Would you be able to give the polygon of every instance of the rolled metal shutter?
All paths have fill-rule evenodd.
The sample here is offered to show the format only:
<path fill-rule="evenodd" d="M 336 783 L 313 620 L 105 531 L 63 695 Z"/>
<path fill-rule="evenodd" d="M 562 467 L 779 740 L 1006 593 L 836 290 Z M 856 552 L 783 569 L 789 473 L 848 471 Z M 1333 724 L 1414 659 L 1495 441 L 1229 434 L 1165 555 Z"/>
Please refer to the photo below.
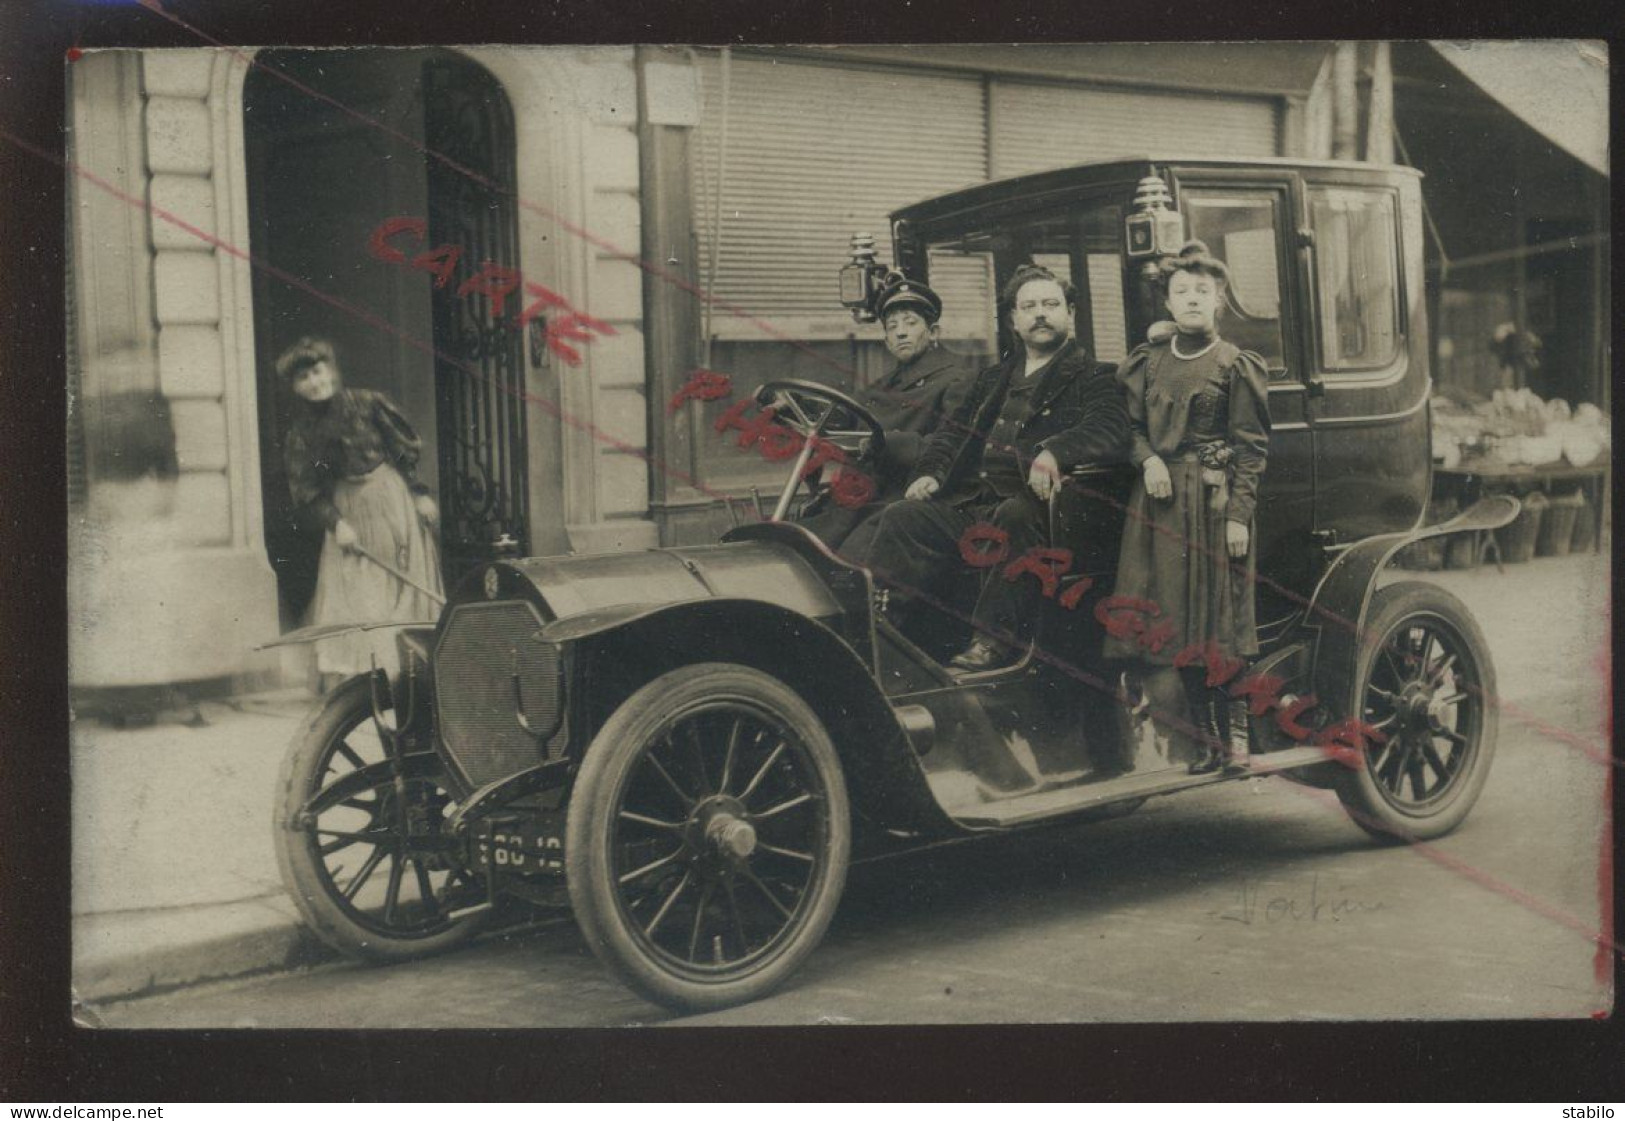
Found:
<path fill-rule="evenodd" d="M 1279 155 L 1278 103 L 1272 98 L 1083 88 L 1054 84 L 1026 83 L 1000 79 L 992 82 L 990 92 L 990 135 L 992 176 L 1001 178 L 1116 157 L 1153 154 L 1249 156 Z"/>
<path fill-rule="evenodd" d="M 714 293 L 733 308 L 712 307 L 711 331 L 720 339 L 764 341 L 785 337 L 807 340 L 847 338 L 857 327 L 838 302 L 837 277 L 853 232 L 873 232 L 886 260 L 891 260 L 888 214 L 902 205 L 984 181 L 987 164 L 982 81 L 976 76 L 960 77 L 931 72 L 733 56 L 730 62 L 726 150 L 722 175 L 720 252 Z M 708 275 L 715 214 L 718 147 L 723 121 L 720 55 L 709 51 L 701 56 L 703 102 L 692 173 L 701 284 Z"/>

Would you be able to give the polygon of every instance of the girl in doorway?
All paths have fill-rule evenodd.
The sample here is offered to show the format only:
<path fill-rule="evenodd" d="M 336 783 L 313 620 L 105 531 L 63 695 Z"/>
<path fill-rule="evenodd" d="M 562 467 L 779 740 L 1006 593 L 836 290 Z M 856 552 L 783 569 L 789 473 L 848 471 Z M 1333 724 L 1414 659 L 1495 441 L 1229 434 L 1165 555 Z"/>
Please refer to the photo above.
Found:
<path fill-rule="evenodd" d="M 344 388 L 332 345 L 324 339 L 304 337 L 277 358 L 276 373 L 294 397 L 293 422 L 283 449 L 293 504 L 325 529 L 310 624 L 433 620 L 441 606 L 423 590 L 442 595 L 441 569 L 435 538 L 439 510 L 414 475 L 422 444 L 410 422 L 390 399 L 378 391 Z M 317 643 L 317 668 L 328 687 L 339 677 L 369 671 L 375 654 L 381 668 L 394 665 L 394 632 L 385 629 L 340 635 Z M 383 565 L 395 568 L 407 581 L 389 572 Z"/>
<path fill-rule="evenodd" d="M 1153 621 L 1169 637 L 1154 650 L 1133 639 L 1107 638 L 1106 653 L 1159 666 L 1177 666 L 1198 748 L 1190 772 L 1200 774 L 1246 764 L 1246 708 L 1221 688 L 1208 686 L 1208 665 L 1257 654 L 1254 584 L 1256 576 L 1255 503 L 1266 462 L 1269 432 L 1267 371 L 1261 357 L 1224 341 L 1216 330 L 1228 280 L 1228 268 L 1198 240 L 1161 263 L 1160 287 L 1176 330 L 1135 350 L 1118 375 L 1128 394 L 1133 462 L 1142 470 L 1131 495 L 1115 593 L 1154 604 Z"/>

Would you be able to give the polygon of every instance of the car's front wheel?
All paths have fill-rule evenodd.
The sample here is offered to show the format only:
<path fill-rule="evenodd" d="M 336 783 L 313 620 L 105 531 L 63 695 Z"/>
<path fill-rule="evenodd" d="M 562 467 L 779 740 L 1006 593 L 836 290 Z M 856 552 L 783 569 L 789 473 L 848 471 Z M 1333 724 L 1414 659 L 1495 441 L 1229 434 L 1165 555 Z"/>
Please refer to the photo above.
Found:
<path fill-rule="evenodd" d="M 352 957 L 378 962 L 404 961 L 448 949 L 467 941 L 485 924 L 486 913 L 466 910 L 486 897 L 480 881 L 460 862 L 453 839 L 441 829 L 444 808 L 450 802 L 441 762 L 432 750 L 395 748 L 394 720 L 387 682 L 362 674 L 343 683 L 315 710 L 293 740 L 283 766 L 274 808 L 275 847 L 284 883 L 309 928 L 332 947 Z"/>
<path fill-rule="evenodd" d="M 578 922 L 594 951 L 630 986 L 657 1003 L 684 1010 L 715 1009 L 757 999 L 783 983 L 820 941 L 842 893 L 850 849 L 849 807 L 842 771 L 830 737 L 804 699 L 777 679 L 738 664 L 706 663 L 672 671 L 644 685 L 618 708 L 591 743 L 571 795 L 566 840 L 567 883 Z"/>

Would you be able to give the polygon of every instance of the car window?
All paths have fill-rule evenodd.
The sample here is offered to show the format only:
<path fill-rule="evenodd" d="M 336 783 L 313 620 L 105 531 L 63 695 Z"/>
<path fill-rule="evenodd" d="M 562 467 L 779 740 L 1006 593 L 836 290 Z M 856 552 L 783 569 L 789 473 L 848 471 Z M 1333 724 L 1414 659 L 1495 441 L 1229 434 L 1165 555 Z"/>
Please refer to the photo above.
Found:
<path fill-rule="evenodd" d="M 975 353 L 986 339 L 990 357 L 1012 341 L 1001 337 L 1009 324 L 996 322 L 998 287 L 1024 263 L 1036 264 L 1071 282 L 1079 292 L 1075 332 L 1081 344 L 1099 359 L 1119 362 L 1129 353 L 1129 320 L 1124 282 L 1122 211 L 1118 205 L 1097 203 L 1075 207 L 1003 229 L 968 233 L 927 246 L 929 282 L 944 299 L 943 332 L 957 349 Z"/>
<path fill-rule="evenodd" d="M 1182 206 L 1186 213 L 1190 236 L 1206 243 L 1210 251 L 1226 263 L 1230 274 L 1223 315 L 1219 323 L 1220 334 L 1237 346 L 1260 354 L 1271 372 L 1284 371 L 1278 220 L 1279 194 L 1276 190 L 1212 189 L 1188 188 L 1182 192 Z"/>
<path fill-rule="evenodd" d="M 1319 296 L 1319 331 L 1323 366 L 1329 370 L 1374 369 L 1390 364 L 1399 351 L 1399 310 L 1394 197 L 1390 192 L 1321 187 L 1310 192 Z"/>
<path fill-rule="evenodd" d="M 941 323 L 942 340 L 955 352 L 989 362 L 996 356 L 998 339 L 994 261 L 992 251 L 979 251 L 937 246 L 928 250 L 929 284 L 943 300 Z"/>

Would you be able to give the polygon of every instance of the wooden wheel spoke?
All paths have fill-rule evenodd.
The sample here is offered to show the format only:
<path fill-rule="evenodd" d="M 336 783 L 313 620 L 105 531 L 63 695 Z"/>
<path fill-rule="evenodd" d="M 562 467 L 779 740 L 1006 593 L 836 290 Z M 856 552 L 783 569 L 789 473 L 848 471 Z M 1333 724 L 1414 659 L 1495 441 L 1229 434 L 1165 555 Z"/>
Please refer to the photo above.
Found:
<path fill-rule="evenodd" d="M 812 854 L 792 850 L 758 841 L 757 850 L 800 861 L 812 865 L 815 861 Z"/>
<path fill-rule="evenodd" d="M 1422 756 L 1420 752 L 1413 749 L 1408 755 L 1406 771 L 1411 781 L 1411 786 L 1414 800 L 1421 801 L 1425 798 L 1427 789 Z"/>
<path fill-rule="evenodd" d="M 1418 652 L 1418 679 L 1429 682 L 1432 678 L 1433 672 L 1432 662 L 1439 645 L 1437 636 L 1431 631 L 1425 631 L 1423 641 Z"/>
<path fill-rule="evenodd" d="M 1452 773 L 1451 768 L 1447 766 L 1435 747 L 1430 741 L 1424 741 L 1420 747 L 1422 755 L 1441 780 L 1449 779 Z"/>
<path fill-rule="evenodd" d="M 355 768 L 359 769 L 366 765 L 360 755 L 341 738 L 335 745 L 335 749 Z"/>
<path fill-rule="evenodd" d="M 1430 682 L 1436 684 L 1442 684 L 1446 676 L 1450 671 L 1457 659 L 1456 652 L 1447 652 L 1438 665 L 1434 668 L 1429 677 Z"/>
<path fill-rule="evenodd" d="M 371 875 L 388 850 L 380 846 L 375 848 L 343 892 L 343 896 L 346 901 L 353 901 L 362 886 Z"/>
<path fill-rule="evenodd" d="M 729 909 L 741 955 L 748 954 L 750 946 L 745 931 L 742 915 L 734 889 L 731 881 L 724 881 L 724 889 L 728 899 Z"/>
<path fill-rule="evenodd" d="M 397 909 L 404 870 L 404 861 L 399 852 L 391 852 L 391 865 L 386 888 L 384 923 L 393 923 Z"/>
<path fill-rule="evenodd" d="M 661 924 L 669 913 L 673 905 L 678 898 L 687 888 L 691 881 L 692 874 L 686 870 L 683 876 L 670 894 L 659 908 L 644 931 L 645 935 L 652 939 L 656 930 Z"/>
<path fill-rule="evenodd" d="M 645 754 L 645 759 L 650 763 L 680 800 L 685 808 L 691 808 L 695 803 L 695 799 L 682 789 L 671 775 L 654 754 L 652 749 Z"/>
<path fill-rule="evenodd" d="M 1441 698 L 1435 702 L 1436 706 L 1453 706 L 1460 703 L 1468 697 L 1467 693 L 1463 692 L 1457 692 L 1447 697 Z"/>
<path fill-rule="evenodd" d="M 393 840 L 393 834 L 384 830 L 354 832 L 317 828 L 313 832 L 318 836 L 329 836 L 336 839 L 318 847 L 324 856 L 358 843 L 381 845 Z"/>
<path fill-rule="evenodd" d="M 703 889 L 696 908 L 687 949 L 687 960 L 693 962 L 696 958 L 697 950 L 705 912 L 714 890 L 714 884 L 707 883 Z"/>
<path fill-rule="evenodd" d="M 722 770 L 718 785 L 718 793 L 727 794 L 732 775 L 732 770 L 743 724 L 742 718 L 736 716 L 729 731 Z"/>
<path fill-rule="evenodd" d="M 431 918 L 440 918 L 440 905 L 435 901 L 434 892 L 434 885 L 429 882 L 429 870 L 423 866 L 423 858 L 415 855 L 412 859 L 412 867 L 417 870 L 418 890 L 418 896 L 428 906 Z"/>
<path fill-rule="evenodd" d="M 1394 746 L 1393 752 L 1384 762 L 1382 771 L 1385 775 L 1391 770 L 1391 777 L 1383 777 L 1384 785 L 1395 794 L 1399 795 L 1412 753 L 1412 745 L 1408 739 L 1404 739 Z"/>
<path fill-rule="evenodd" d="M 1394 683 L 1401 686 L 1406 682 L 1407 678 L 1396 661 L 1394 653 L 1391 647 L 1385 645 L 1382 649 L 1382 654 L 1392 676 Z M 1391 698 L 1394 694 L 1383 694 Z M 1376 690 L 1376 686 L 1372 684 L 1371 689 Z"/>
<path fill-rule="evenodd" d="M 764 820 L 811 802 L 815 800 L 810 793 L 804 793 L 769 809 L 751 814 L 752 818 L 756 820 Z"/>
<path fill-rule="evenodd" d="M 668 866 L 678 859 L 684 850 L 681 845 L 666 856 L 657 859 L 639 868 L 618 877 L 618 884 L 629 884 L 658 869 Z"/>
<path fill-rule="evenodd" d="M 1397 739 L 1391 737 L 1379 746 L 1371 762 L 1372 772 L 1381 778 L 1383 773 L 1394 760 L 1402 742 Z"/>
<path fill-rule="evenodd" d="M 1438 734 L 1443 736 L 1458 746 L 1464 748 L 1468 746 L 1469 742 L 1468 737 L 1463 733 L 1454 729 L 1440 729 Z"/>
<path fill-rule="evenodd" d="M 787 741 L 780 739 L 778 745 L 759 769 L 738 797 L 738 802 L 745 803 L 767 775 L 774 764 L 778 761 L 789 746 Z"/>
<path fill-rule="evenodd" d="M 620 819 L 655 828 L 670 831 L 679 831 L 682 827 L 681 823 L 667 821 L 623 809 L 617 814 Z"/>
<path fill-rule="evenodd" d="M 759 890 L 772 904 L 786 920 L 792 918 L 792 911 L 786 908 L 773 891 L 759 878 L 748 869 L 742 873 L 748 881 L 756 886 Z"/>
<path fill-rule="evenodd" d="M 700 737 L 697 719 L 687 723 L 687 733 L 695 759 L 700 781 L 700 793 L 702 797 L 715 792 L 711 788 L 708 772 L 705 763 L 705 753 L 704 744 Z"/>

